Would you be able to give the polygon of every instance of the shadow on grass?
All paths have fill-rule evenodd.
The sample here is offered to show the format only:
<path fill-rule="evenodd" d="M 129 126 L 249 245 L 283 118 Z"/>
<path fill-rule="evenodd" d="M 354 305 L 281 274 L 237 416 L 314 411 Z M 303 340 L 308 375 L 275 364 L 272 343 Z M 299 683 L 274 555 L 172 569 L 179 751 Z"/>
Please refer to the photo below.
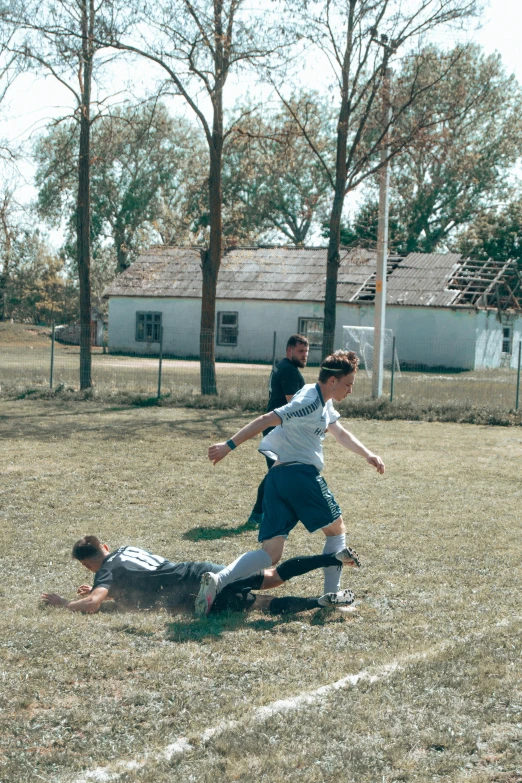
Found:
<path fill-rule="evenodd" d="M 287 618 L 271 618 L 263 617 L 247 623 L 247 613 L 228 611 L 215 616 L 199 619 L 182 619 L 171 622 L 166 625 L 166 640 L 178 643 L 211 641 L 221 637 L 224 633 L 236 631 L 246 625 L 251 629 L 262 631 L 272 630 L 276 625 L 286 622 Z"/>
<path fill-rule="evenodd" d="M 216 440 L 230 431 L 231 426 L 230 422 L 241 416 L 241 412 L 235 411 L 222 412 L 218 417 L 214 411 L 195 411 L 193 416 L 176 418 L 175 408 L 171 417 L 165 418 L 147 417 L 137 420 L 133 415 L 134 407 L 122 404 L 108 405 L 91 400 L 87 406 L 84 400 L 72 401 L 57 397 L 47 399 L 41 398 L 33 400 L 40 405 L 36 411 L 31 407 L 1 416 L 0 440 L 7 440 L 17 437 L 30 438 L 44 442 L 58 438 L 66 441 L 78 433 L 96 433 L 100 439 L 110 441 L 120 441 L 139 440 L 145 431 L 149 431 L 165 429 L 187 437 L 201 436 L 207 438 L 211 432 Z M 122 418 L 110 418 L 115 414 L 124 414 Z M 78 407 L 78 401 L 85 403 Z"/>
<path fill-rule="evenodd" d="M 222 526 L 216 527 L 205 527 L 197 526 L 182 534 L 182 538 L 194 542 L 205 540 L 214 540 L 241 535 L 242 533 L 254 531 L 258 528 L 258 524 L 248 521 L 234 528 Z"/>
<path fill-rule="evenodd" d="M 246 626 L 251 630 L 262 632 L 271 631 L 278 627 L 297 621 L 302 622 L 305 615 L 309 618 L 310 625 L 317 626 L 323 626 L 328 624 L 350 622 L 357 619 L 357 615 L 348 615 L 333 611 L 327 608 L 320 608 L 309 612 L 287 613 L 275 616 L 265 615 L 253 620 L 251 613 L 228 611 L 200 619 L 181 619 L 170 622 L 166 626 L 166 640 L 177 643 L 196 642 L 205 643 L 219 638 L 225 633 L 233 633 Z"/>

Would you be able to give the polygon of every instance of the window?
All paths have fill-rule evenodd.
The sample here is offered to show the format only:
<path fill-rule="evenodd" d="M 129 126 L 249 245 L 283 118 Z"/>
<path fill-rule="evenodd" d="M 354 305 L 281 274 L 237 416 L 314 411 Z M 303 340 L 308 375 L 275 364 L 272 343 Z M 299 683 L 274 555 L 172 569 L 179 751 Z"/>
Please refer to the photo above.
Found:
<path fill-rule="evenodd" d="M 160 342 L 162 319 L 162 312 L 136 312 L 136 341 L 155 342 Z"/>
<path fill-rule="evenodd" d="M 502 353 L 511 354 L 512 350 L 512 332 L 511 327 L 503 327 Z"/>
<path fill-rule="evenodd" d="M 324 319 L 320 318 L 298 318 L 298 333 L 308 338 L 310 348 L 322 348 L 323 336 Z"/>
<path fill-rule="evenodd" d="M 238 312 L 218 312 L 217 344 L 223 346 L 237 346 L 238 334 Z"/>

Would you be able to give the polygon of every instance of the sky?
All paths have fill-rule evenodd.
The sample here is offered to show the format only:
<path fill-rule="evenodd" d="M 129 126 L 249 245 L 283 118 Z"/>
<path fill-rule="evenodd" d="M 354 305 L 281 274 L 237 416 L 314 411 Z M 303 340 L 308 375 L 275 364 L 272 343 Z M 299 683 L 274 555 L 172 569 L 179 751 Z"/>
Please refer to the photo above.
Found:
<path fill-rule="evenodd" d="M 53 78 L 37 78 L 27 74 L 21 76 L 10 93 L 0 116 L 0 138 L 6 138 L 15 143 L 25 143 L 26 149 L 50 121 L 69 113 L 71 104 L 69 93 Z M 513 72 L 522 84 L 522 63 L 520 33 L 522 26 L 522 3 L 518 0 L 486 0 L 480 28 L 457 33 L 450 31 L 438 34 L 435 41 L 446 46 L 450 46 L 460 40 L 474 41 L 480 44 L 488 54 L 497 50 L 501 55 L 508 72 Z M 22 200 L 28 201 L 35 195 L 32 185 L 33 165 L 27 160 L 18 167 L 24 184 L 20 192 Z M 133 70 L 134 77 L 140 74 L 141 82 L 135 85 L 136 95 L 143 95 L 151 74 L 142 64 Z M 115 89 L 123 89 L 128 71 L 121 75 L 120 83 Z M 231 84 L 230 92 L 234 94 L 234 88 Z"/>
<path fill-rule="evenodd" d="M 514 72 L 518 79 L 522 84 L 522 60 L 520 31 L 522 24 L 522 5 L 519 0 L 491 0 L 485 11 L 481 29 L 475 33 L 474 38 L 487 52 L 499 51 L 508 71 Z"/>

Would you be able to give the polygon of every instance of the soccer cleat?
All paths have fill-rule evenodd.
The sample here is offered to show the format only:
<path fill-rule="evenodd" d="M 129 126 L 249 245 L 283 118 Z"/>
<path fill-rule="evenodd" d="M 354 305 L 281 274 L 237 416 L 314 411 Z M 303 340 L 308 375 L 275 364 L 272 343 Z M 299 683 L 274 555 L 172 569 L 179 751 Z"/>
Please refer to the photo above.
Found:
<path fill-rule="evenodd" d="M 338 552 L 334 555 L 336 559 L 340 561 L 343 565 L 352 566 L 356 565 L 357 567 L 361 567 L 361 562 L 357 553 L 355 550 L 349 547 L 345 547 L 344 549 Z"/>
<path fill-rule="evenodd" d="M 211 572 L 207 572 L 202 575 L 200 587 L 195 603 L 195 615 L 198 617 L 203 617 L 209 614 L 217 593 L 218 579 L 217 575 Z"/>
<path fill-rule="evenodd" d="M 351 605 L 355 602 L 355 594 L 350 590 L 346 589 L 333 593 L 328 593 L 322 596 L 318 600 L 319 606 L 333 608 L 342 610 Z"/>

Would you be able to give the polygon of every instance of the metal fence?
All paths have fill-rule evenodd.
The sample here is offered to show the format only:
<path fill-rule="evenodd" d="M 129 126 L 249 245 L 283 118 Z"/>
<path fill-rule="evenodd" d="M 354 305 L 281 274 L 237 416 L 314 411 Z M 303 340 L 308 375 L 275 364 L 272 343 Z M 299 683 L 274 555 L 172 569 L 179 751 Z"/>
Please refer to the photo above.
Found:
<path fill-rule="evenodd" d="M 181 401 L 201 395 L 200 368 L 198 353 L 199 337 L 192 329 L 183 334 L 178 330 L 175 335 L 162 335 L 163 340 L 151 340 L 132 345 L 135 335 L 128 336 L 126 344 L 121 336 L 104 346 L 92 348 L 92 384 L 99 392 L 124 392 L 151 396 L 168 395 Z M 431 368 L 428 363 L 401 363 L 400 343 L 394 346 L 400 361 L 384 374 L 383 396 L 396 402 L 450 405 L 476 405 L 508 410 L 519 409 L 520 393 L 522 343 L 515 343 L 512 357 L 502 356 L 502 366 L 494 369 L 468 369 L 439 366 Z M 269 330 L 261 333 L 242 333 L 241 347 L 233 342 L 215 346 L 217 391 L 224 403 L 245 400 L 263 404 L 267 398 L 268 380 L 273 360 L 283 357 L 287 335 Z M 15 343 L 0 344 L 0 390 L 63 388 L 79 389 L 79 346 L 64 345 L 52 340 L 50 335 L 30 343 Z M 363 366 L 357 376 L 354 393 L 358 399 L 371 397 L 371 374 Z M 312 345 L 308 365 L 303 371 L 307 383 L 316 381 L 321 348 Z M 181 346 L 192 345 L 195 352 L 185 351 L 185 355 L 177 355 L 171 350 L 173 345 Z M 431 346 L 426 343 L 425 356 L 432 356 Z"/>

